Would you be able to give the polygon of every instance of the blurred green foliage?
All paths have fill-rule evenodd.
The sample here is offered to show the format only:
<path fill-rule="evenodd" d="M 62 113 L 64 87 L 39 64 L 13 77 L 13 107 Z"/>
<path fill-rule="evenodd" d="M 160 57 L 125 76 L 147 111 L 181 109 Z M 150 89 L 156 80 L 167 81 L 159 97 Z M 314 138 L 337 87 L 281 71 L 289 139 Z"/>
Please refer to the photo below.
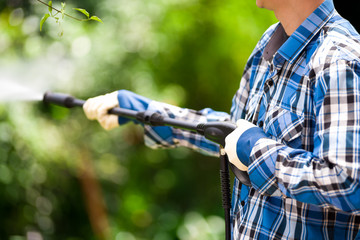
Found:
<path fill-rule="evenodd" d="M 41 103 L 12 101 L 0 103 L 0 214 L 0 239 L 65 239 L 69 240 L 88 239 L 153 239 L 157 240 L 178 239 L 224 239 L 224 225 L 218 171 L 218 159 L 207 157 L 183 148 L 164 150 L 147 149 L 143 144 L 142 127 L 130 124 L 109 132 L 103 131 L 96 122 L 88 121 L 80 109 L 69 110 L 54 106 L 46 106 Z M 35 80 L 26 83 L 36 88 L 47 87 L 54 91 L 64 91 L 85 99 L 90 97 L 125 88 L 153 99 L 189 108 L 200 109 L 207 107 L 222 111 L 229 112 L 232 97 L 238 87 L 245 62 L 261 35 L 275 20 L 271 12 L 257 8 L 254 1 L 182 0 L 157 0 L 141 1 L 109 0 L 97 1 L 72 0 L 66 2 L 69 15 L 73 7 L 85 8 L 93 15 L 100 16 L 104 23 L 79 23 L 65 18 L 63 37 L 59 39 L 57 25 L 48 20 L 39 32 L 39 21 L 48 8 L 32 0 L 6 0 L 0 2 L 0 65 L 23 76 Z M 0 80 L 4 75 L 0 67 Z"/>

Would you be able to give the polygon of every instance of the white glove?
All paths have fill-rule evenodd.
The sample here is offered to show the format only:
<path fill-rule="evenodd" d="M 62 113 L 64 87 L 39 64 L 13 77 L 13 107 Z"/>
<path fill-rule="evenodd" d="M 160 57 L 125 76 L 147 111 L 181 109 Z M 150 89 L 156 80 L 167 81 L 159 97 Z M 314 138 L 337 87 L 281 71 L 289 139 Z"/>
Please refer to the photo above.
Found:
<path fill-rule="evenodd" d="M 225 145 L 224 149 L 228 156 L 230 162 L 234 165 L 240 170 L 243 171 L 247 171 L 248 167 L 243 164 L 239 158 L 237 152 L 237 144 L 239 139 L 244 132 L 249 129 L 253 127 L 255 127 L 255 125 L 250 122 L 243 119 L 241 119 L 236 122 L 237 128 L 232 132 L 225 138 Z"/>
<path fill-rule="evenodd" d="M 118 100 L 117 95 L 118 97 L 118 91 L 116 91 L 111 93 L 103 95 L 88 99 L 83 106 L 83 109 L 88 119 L 93 120 L 98 120 L 98 121 L 103 128 L 107 130 L 110 130 L 118 126 L 119 126 L 118 119 L 118 115 L 108 114 L 108 110 L 119 106 Z"/>

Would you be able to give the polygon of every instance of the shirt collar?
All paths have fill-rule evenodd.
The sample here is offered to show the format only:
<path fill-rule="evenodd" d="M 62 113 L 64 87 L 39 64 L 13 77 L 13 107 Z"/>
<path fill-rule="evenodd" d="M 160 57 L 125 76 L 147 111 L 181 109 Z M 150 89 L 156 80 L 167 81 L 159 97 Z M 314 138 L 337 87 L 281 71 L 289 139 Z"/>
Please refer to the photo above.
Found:
<path fill-rule="evenodd" d="M 279 49 L 277 53 L 281 55 L 283 58 L 291 63 L 293 63 L 297 57 L 319 31 L 329 20 L 333 15 L 335 11 L 334 7 L 333 0 L 325 0 L 295 31 L 285 42 Z M 275 54 L 274 62 L 275 66 L 280 62 L 279 56 L 275 56 L 278 54 Z"/>

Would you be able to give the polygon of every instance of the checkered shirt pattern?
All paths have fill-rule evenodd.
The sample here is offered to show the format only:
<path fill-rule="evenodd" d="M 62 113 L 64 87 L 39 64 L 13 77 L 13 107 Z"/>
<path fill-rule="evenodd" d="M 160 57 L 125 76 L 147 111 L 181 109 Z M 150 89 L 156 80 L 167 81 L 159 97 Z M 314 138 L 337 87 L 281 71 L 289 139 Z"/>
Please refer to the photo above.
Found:
<path fill-rule="evenodd" d="M 225 120 L 229 118 L 234 122 L 240 118 L 248 120 L 258 126 L 268 136 L 258 139 L 251 149 L 249 159 L 249 174 L 252 186 L 244 186 L 235 178 L 232 200 L 232 239 L 360 239 L 360 170 L 360 37 L 351 25 L 336 12 L 332 0 L 325 0 L 279 48 L 269 59 L 265 58 L 267 47 L 272 38 L 282 27 L 279 23 L 272 26 L 265 32 L 252 53 L 245 68 L 239 89 L 234 96 L 230 116 L 207 109 L 198 112 L 153 102 L 151 108 L 164 112 L 173 118 L 197 120 L 205 122 L 211 120 Z M 159 137 L 154 128 L 146 127 L 145 139 L 147 144 L 154 147 L 186 146 L 215 155 L 219 147 L 194 133 L 173 129 L 173 134 L 166 139 Z"/>

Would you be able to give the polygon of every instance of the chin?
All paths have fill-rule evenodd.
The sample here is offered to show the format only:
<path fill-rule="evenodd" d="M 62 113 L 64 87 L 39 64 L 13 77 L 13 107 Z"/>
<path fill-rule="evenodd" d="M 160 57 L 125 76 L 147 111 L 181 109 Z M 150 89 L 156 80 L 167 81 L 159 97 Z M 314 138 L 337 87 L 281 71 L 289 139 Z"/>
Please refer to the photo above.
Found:
<path fill-rule="evenodd" d="M 264 8 L 263 0 L 256 0 L 256 3 L 257 7 L 262 8 Z"/>

